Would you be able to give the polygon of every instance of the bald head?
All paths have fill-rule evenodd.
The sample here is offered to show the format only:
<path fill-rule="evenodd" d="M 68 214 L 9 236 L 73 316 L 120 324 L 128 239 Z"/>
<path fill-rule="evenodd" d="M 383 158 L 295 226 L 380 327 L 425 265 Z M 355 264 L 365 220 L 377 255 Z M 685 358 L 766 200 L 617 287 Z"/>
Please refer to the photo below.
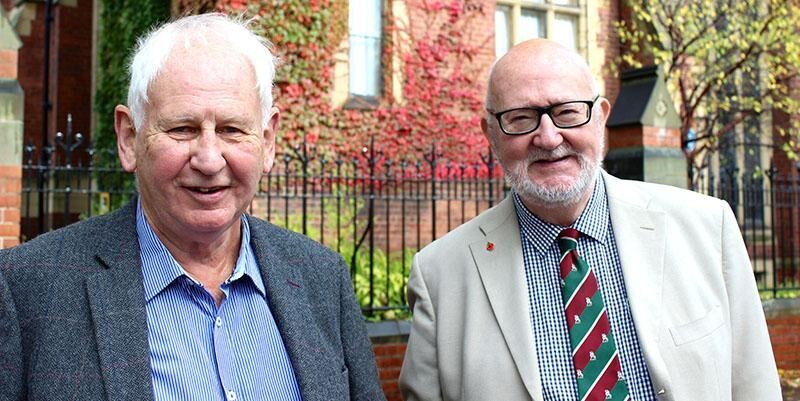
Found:
<path fill-rule="evenodd" d="M 503 105 L 504 95 L 514 95 L 508 91 L 514 91 L 533 85 L 547 85 L 549 80 L 556 79 L 563 80 L 578 87 L 575 89 L 588 91 L 587 98 L 597 94 L 597 86 L 592 76 L 591 70 L 581 55 L 553 41 L 544 39 L 533 39 L 521 43 L 515 46 L 507 53 L 495 62 L 490 71 L 485 105 L 488 110 L 498 111 L 508 107 L 520 107 L 529 105 Z"/>

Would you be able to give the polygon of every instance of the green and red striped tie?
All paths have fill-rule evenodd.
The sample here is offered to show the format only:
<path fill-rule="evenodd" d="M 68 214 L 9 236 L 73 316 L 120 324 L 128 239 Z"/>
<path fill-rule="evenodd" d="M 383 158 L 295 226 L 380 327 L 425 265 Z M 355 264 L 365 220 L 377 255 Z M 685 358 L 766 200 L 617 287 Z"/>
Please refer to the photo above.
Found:
<path fill-rule="evenodd" d="M 558 244 L 561 251 L 560 268 L 562 292 L 573 355 L 573 360 L 578 387 L 579 400 L 594 401 L 608 400 L 619 401 L 630 400 L 628 389 L 621 372 L 620 362 L 601 293 L 594 273 L 577 252 L 577 242 L 580 232 L 571 228 L 562 231 L 558 237 Z"/>

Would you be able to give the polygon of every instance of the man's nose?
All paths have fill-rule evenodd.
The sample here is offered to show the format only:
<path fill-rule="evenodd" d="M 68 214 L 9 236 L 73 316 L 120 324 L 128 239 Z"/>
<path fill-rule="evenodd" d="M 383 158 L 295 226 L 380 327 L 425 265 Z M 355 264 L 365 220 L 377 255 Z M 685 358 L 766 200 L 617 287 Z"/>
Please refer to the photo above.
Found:
<path fill-rule="evenodd" d="M 205 175 L 213 175 L 219 172 L 225 167 L 226 163 L 223 153 L 223 149 L 224 143 L 219 139 L 214 131 L 205 129 L 193 142 L 190 163 L 191 168 L 195 169 Z"/>
<path fill-rule="evenodd" d="M 541 115 L 540 126 L 533 132 L 534 136 L 531 143 L 536 147 L 547 150 L 551 150 L 556 148 L 564 142 L 564 139 L 559 130 L 554 124 L 551 118 L 548 114 Z"/>

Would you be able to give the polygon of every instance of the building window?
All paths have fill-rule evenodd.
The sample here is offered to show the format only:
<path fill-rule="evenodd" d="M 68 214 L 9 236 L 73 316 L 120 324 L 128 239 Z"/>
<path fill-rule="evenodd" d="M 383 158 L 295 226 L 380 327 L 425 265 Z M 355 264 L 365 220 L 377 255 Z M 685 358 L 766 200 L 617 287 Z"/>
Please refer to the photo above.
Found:
<path fill-rule="evenodd" d="M 580 35 L 582 21 L 585 21 L 585 7 L 580 0 L 504 0 L 497 2 L 495 13 L 496 56 L 499 57 L 506 53 L 511 46 L 526 40 L 534 38 L 549 38 L 580 52 L 585 48 L 584 40 Z"/>
<path fill-rule="evenodd" d="M 381 53 L 382 19 L 381 0 L 349 0 L 349 55 L 348 59 L 349 65 L 348 83 L 350 97 L 373 98 L 379 97 L 381 93 Z"/>

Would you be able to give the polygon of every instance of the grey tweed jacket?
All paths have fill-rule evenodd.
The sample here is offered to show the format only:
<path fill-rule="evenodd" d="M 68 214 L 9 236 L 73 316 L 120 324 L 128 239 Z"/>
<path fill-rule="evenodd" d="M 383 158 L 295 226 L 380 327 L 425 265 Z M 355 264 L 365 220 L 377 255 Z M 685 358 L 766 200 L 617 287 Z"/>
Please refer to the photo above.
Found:
<path fill-rule="evenodd" d="M 117 212 L 90 219 L 44 235 L 17 247 L 0 251 L 0 400 L 153 400 L 141 264 L 135 225 L 135 201 Z M 250 216 L 252 243 L 264 281 L 269 304 L 291 359 L 304 400 L 385 400 L 377 376 L 374 358 L 361 313 L 356 303 L 345 264 L 337 254 L 303 236 L 279 228 Z"/>

